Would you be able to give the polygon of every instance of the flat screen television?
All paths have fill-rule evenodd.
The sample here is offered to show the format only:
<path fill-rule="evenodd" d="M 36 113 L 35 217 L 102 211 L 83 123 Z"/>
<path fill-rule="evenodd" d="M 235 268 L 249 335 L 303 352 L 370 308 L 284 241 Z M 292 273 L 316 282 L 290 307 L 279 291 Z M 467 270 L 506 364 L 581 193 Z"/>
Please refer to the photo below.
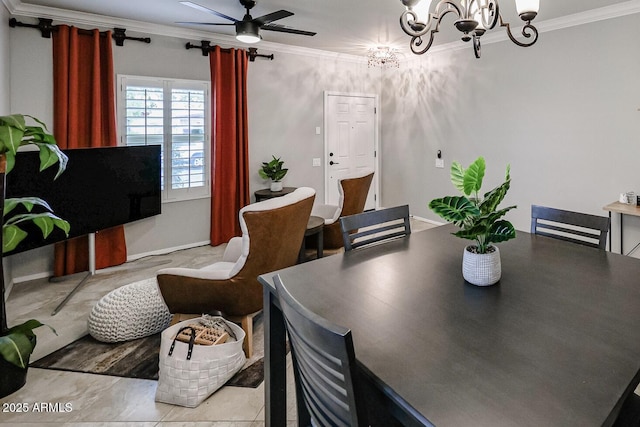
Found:
<path fill-rule="evenodd" d="M 54 181 L 57 164 L 39 173 L 39 152 L 18 152 L 14 169 L 6 177 L 6 198 L 12 198 L 30 196 L 37 196 L 48 202 L 55 214 L 69 222 L 71 227 L 69 238 L 81 236 L 118 225 L 129 223 L 161 213 L 161 171 L 160 146 L 136 146 L 132 147 L 113 147 L 70 149 L 62 151 L 69 157 L 66 171 Z M 22 228 L 29 233 L 28 237 L 14 250 L 4 255 L 10 255 L 64 240 L 68 238 L 58 228 L 44 241 L 38 227 L 28 224 Z"/>

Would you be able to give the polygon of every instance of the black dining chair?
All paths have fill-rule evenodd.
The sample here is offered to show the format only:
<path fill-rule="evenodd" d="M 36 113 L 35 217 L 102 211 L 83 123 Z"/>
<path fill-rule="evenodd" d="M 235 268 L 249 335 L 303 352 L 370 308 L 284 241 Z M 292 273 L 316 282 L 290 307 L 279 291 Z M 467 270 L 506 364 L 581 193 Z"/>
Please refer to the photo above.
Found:
<path fill-rule="evenodd" d="M 411 229 L 409 217 L 409 209 L 408 205 L 400 206 L 364 212 L 359 214 L 341 217 L 340 221 L 345 251 L 349 251 L 359 247 L 390 239 L 407 235 L 411 233 Z"/>
<path fill-rule="evenodd" d="M 328 426 L 367 426 L 364 404 L 356 386 L 356 372 L 355 357 L 351 331 L 346 328 L 333 324 L 301 305 L 288 291 L 277 274 L 274 278 L 280 306 L 283 313 L 291 347 L 298 404 L 298 413 L 299 425 Z"/>
<path fill-rule="evenodd" d="M 631 394 L 624 402 L 617 418 L 612 427 L 636 427 L 640 426 L 640 396 L 634 393 Z"/>
<path fill-rule="evenodd" d="M 570 211 L 535 205 L 531 206 L 531 234 L 536 234 L 600 249 L 605 249 L 607 234 L 609 230 L 610 223 L 610 219 L 606 217 Z"/>

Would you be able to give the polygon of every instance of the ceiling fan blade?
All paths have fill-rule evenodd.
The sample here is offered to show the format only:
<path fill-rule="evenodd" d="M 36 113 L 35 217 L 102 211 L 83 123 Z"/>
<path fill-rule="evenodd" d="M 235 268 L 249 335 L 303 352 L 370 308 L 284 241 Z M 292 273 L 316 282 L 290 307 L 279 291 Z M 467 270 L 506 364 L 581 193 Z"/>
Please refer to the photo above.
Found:
<path fill-rule="evenodd" d="M 188 6 L 200 11 L 214 15 L 234 22 L 234 23 L 238 21 L 238 20 L 216 11 L 192 2 L 190 1 L 180 1 L 180 3 L 186 6 Z"/>
<path fill-rule="evenodd" d="M 260 28 L 263 30 L 266 30 L 279 32 L 295 34 L 300 35 L 313 36 L 317 34 L 316 32 L 312 32 L 308 31 L 294 29 L 281 26 L 270 25 L 266 25 Z"/>
<path fill-rule="evenodd" d="M 234 23 L 218 23 L 198 22 L 193 22 L 183 21 L 181 22 L 176 22 L 176 24 L 197 25 L 226 26 L 233 26 L 236 24 Z"/>
<path fill-rule="evenodd" d="M 294 15 L 294 13 L 284 10 L 280 10 L 275 12 L 265 15 L 253 19 L 254 22 L 261 26 L 268 24 L 273 21 L 281 19 Z"/>

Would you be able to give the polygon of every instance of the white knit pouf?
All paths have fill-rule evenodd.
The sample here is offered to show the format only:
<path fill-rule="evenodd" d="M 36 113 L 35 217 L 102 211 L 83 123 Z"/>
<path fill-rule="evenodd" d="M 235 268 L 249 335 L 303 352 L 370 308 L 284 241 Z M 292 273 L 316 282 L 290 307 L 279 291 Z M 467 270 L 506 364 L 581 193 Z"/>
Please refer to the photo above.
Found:
<path fill-rule="evenodd" d="M 168 327 L 172 316 L 158 292 L 156 278 L 148 279 L 123 286 L 110 292 L 99 300 L 93 308 L 88 319 L 88 325 L 89 333 L 96 339 L 103 342 L 118 342 L 136 339 L 152 335 L 161 331 Z"/>

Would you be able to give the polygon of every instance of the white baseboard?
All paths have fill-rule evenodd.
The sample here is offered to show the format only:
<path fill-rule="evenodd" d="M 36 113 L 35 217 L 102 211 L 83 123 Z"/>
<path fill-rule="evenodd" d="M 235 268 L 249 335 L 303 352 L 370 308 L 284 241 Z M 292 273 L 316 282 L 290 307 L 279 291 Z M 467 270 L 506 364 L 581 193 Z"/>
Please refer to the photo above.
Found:
<path fill-rule="evenodd" d="M 16 277 L 12 280 L 13 284 L 16 284 L 24 282 L 46 278 L 53 276 L 53 271 L 50 271 L 46 272 L 41 272 L 29 275 L 24 276 Z"/>
<path fill-rule="evenodd" d="M 128 256 L 126 262 L 130 262 L 150 256 L 163 255 L 169 254 L 176 251 L 203 246 L 210 244 L 210 241 L 204 241 L 202 242 L 197 242 L 175 247 L 165 248 L 157 250 Z M 46 278 L 53 276 L 53 271 L 49 271 L 47 272 L 42 272 L 13 278 L 10 285 L 11 287 L 15 284 Z M 5 291 L 5 295 L 8 296 L 11 288 L 7 287 Z M 96 273 L 107 270 L 112 267 L 108 267 L 108 268 L 97 270 Z"/>
<path fill-rule="evenodd" d="M 416 220 L 432 224 L 438 226 L 447 224 L 445 223 L 436 221 L 421 217 L 413 215 L 411 215 L 411 218 Z"/>
<path fill-rule="evenodd" d="M 127 256 L 127 262 L 133 261 L 150 256 L 164 255 L 181 250 L 189 249 L 202 246 L 208 245 L 210 244 L 210 240 L 207 241 L 197 242 L 175 247 L 165 248 L 153 251 L 137 254 Z"/>

